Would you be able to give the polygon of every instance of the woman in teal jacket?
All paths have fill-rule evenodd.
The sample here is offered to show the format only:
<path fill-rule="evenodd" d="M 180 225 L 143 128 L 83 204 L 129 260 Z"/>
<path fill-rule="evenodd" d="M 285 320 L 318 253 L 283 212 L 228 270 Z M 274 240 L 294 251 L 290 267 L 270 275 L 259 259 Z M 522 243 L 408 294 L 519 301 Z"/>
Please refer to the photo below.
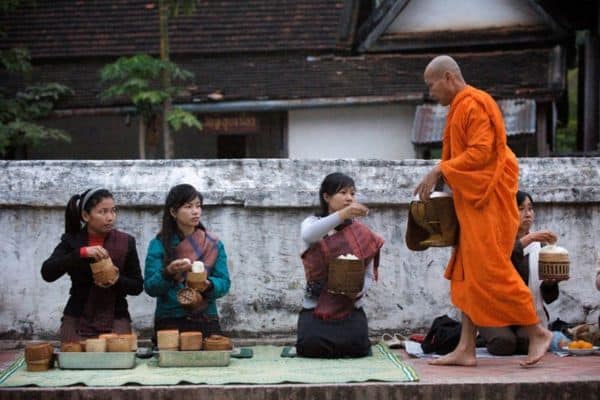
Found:
<path fill-rule="evenodd" d="M 230 282 L 227 264 L 227 258 L 223 244 L 217 237 L 207 231 L 200 221 L 204 197 L 192 186 L 185 183 L 174 187 L 168 193 L 165 204 L 161 232 L 150 242 L 145 263 L 144 289 L 149 295 L 157 298 L 154 326 L 155 331 L 166 329 L 177 329 L 181 331 L 202 331 L 204 338 L 214 334 L 222 334 L 215 300 L 227 294 L 230 287 Z M 208 274 L 201 296 L 203 300 L 195 309 L 183 308 L 177 299 L 177 293 L 186 286 L 187 271 L 191 271 L 193 261 L 202 261 Z"/>

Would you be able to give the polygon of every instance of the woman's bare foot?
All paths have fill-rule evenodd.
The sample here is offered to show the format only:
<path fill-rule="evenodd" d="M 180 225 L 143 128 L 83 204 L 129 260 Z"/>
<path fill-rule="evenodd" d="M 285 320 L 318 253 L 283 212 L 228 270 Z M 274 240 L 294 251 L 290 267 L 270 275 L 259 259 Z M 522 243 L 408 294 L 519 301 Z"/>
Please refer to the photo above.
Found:
<path fill-rule="evenodd" d="M 526 367 L 531 366 L 537 363 L 546 353 L 550 345 L 552 338 L 552 333 L 548 330 L 539 326 L 539 328 L 533 329 L 531 334 L 529 335 L 529 339 L 528 356 L 524 361 L 520 363 L 521 366 Z"/>
<path fill-rule="evenodd" d="M 457 348 L 452 352 L 440 358 L 429 361 L 429 365 L 458 366 L 476 366 L 477 362 L 475 355 L 473 351 L 464 350 L 460 350 Z"/>

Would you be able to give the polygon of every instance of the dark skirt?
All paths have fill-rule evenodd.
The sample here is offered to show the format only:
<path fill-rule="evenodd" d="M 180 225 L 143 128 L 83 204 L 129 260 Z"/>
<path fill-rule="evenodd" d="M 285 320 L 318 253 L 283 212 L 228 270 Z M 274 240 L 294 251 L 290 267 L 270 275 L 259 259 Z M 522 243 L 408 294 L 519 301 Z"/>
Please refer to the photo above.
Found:
<path fill-rule="evenodd" d="M 354 310 L 348 318 L 341 320 L 324 320 L 315 318 L 312 309 L 304 309 L 300 312 L 298 321 L 296 351 L 299 356 L 317 358 L 354 358 L 368 356 L 370 349 L 370 343 L 368 335 L 368 325 L 367 318 L 362 308 Z"/>
<path fill-rule="evenodd" d="M 126 318 L 118 318 L 113 320 L 113 324 L 112 331 L 102 332 L 98 331 L 87 335 L 82 334 L 79 330 L 79 318 L 67 315 L 63 315 L 60 331 L 60 336 L 61 342 L 78 342 L 85 339 L 97 337 L 103 333 L 108 333 L 127 334 L 132 332 L 131 321 Z"/>

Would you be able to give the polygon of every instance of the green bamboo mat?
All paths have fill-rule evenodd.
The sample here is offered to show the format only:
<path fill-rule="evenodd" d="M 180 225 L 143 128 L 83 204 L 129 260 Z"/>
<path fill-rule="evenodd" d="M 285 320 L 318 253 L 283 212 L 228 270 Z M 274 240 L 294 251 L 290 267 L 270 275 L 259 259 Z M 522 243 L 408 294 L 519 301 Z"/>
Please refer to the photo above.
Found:
<path fill-rule="evenodd" d="M 0 387 L 28 386 L 49 387 L 77 385 L 98 386 L 119 386 L 128 384 L 149 385 L 202 384 L 267 384 L 290 383 L 338 383 L 376 381 L 397 382 L 417 381 L 418 377 L 414 369 L 389 351 L 385 346 L 375 345 L 372 349 L 372 356 L 355 359 L 336 359 L 286 358 L 280 356 L 283 348 L 275 346 L 253 346 L 254 356 L 248 359 L 232 359 L 228 367 L 208 367 L 164 368 L 158 367 L 156 358 L 146 359 L 136 359 L 136 365 L 133 369 L 115 370 L 66 370 L 54 369 L 43 372 L 27 372 L 22 357 L 0 375 Z"/>

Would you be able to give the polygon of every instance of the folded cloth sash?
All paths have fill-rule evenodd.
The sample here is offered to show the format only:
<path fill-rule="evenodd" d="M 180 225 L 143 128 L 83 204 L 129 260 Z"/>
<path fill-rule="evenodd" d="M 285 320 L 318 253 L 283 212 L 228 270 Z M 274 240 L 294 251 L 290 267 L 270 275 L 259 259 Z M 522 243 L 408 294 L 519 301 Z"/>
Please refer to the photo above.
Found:
<path fill-rule="evenodd" d="M 326 288 L 318 293 L 318 301 L 314 313 L 317 318 L 328 320 L 337 320 L 347 318 L 352 311 L 356 300 L 342 294 L 331 293 L 327 290 L 328 268 L 330 262 L 341 255 L 352 254 L 364 262 L 365 267 L 373 260 L 375 277 L 376 281 L 378 276 L 379 258 L 380 250 L 384 243 L 383 239 L 374 233 L 365 225 L 359 222 L 353 221 L 334 234 L 324 238 L 312 245 L 301 255 L 308 287 Z"/>
<path fill-rule="evenodd" d="M 92 337 L 104 332 L 109 332 L 113 331 L 114 311 L 117 296 L 120 289 L 115 285 L 107 288 L 103 288 L 93 284 L 91 288 L 79 322 L 79 335 L 82 337 Z M 105 239 L 103 246 L 108 252 L 114 265 L 118 268 L 120 275 L 125 265 L 128 248 L 128 235 L 117 230 L 113 230 L 108 233 Z"/>
<path fill-rule="evenodd" d="M 184 238 L 175 249 L 175 257 L 178 259 L 187 258 L 191 261 L 203 261 L 208 276 L 210 276 L 218 255 L 218 249 L 217 245 L 218 241 L 217 237 L 198 228 L 194 233 Z M 207 296 L 201 296 L 202 298 L 194 308 L 188 311 L 195 313 L 206 309 L 208 305 L 208 300 Z"/>

